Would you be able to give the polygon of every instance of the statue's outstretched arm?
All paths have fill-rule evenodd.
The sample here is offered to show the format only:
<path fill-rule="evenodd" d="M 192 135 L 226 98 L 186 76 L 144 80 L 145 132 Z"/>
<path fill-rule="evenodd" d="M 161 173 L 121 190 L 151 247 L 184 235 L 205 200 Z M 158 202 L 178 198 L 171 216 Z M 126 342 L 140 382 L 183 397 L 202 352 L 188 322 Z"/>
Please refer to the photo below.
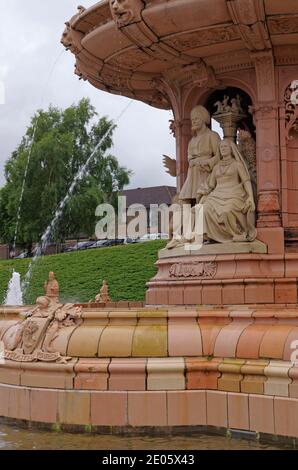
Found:
<path fill-rule="evenodd" d="M 166 169 L 166 172 L 171 175 L 169 176 L 176 177 L 177 175 L 176 160 L 166 155 L 163 155 L 163 164 Z"/>

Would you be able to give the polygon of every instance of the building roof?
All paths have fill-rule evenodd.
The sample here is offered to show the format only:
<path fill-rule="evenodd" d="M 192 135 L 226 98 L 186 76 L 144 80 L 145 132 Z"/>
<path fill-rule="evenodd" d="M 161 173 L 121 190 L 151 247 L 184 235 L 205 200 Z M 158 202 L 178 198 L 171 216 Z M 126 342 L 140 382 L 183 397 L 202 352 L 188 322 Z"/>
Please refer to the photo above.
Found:
<path fill-rule="evenodd" d="M 150 204 L 164 204 L 171 205 L 172 199 L 176 194 L 177 190 L 176 187 L 168 186 L 156 186 L 154 187 L 140 188 L 124 190 L 120 194 L 127 197 L 127 206 L 134 204 L 141 204 L 148 208 L 149 208 Z"/>

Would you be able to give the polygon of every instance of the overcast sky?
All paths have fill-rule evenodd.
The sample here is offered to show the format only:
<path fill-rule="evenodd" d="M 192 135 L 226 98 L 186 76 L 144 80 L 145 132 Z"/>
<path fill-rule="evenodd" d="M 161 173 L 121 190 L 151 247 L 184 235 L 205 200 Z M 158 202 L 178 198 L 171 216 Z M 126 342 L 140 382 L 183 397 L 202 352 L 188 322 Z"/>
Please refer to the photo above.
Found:
<path fill-rule="evenodd" d="M 74 15 L 81 0 L 0 0 L 1 13 L 0 32 L 0 79 L 5 85 L 6 96 L 5 104 L 0 104 L 0 186 L 5 182 L 3 171 L 4 164 L 18 145 L 28 126 L 32 115 L 39 108 L 47 108 L 50 104 L 63 108 L 77 102 L 83 97 L 89 97 L 99 114 L 115 119 L 131 100 L 97 90 L 87 82 L 80 81 L 74 73 L 74 57 L 70 52 L 66 52 L 60 42 L 65 22 Z M 121 164 L 133 170 L 130 187 L 141 187 L 167 184 L 175 186 L 175 180 L 165 173 L 162 163 L 162 154 L 175 155 L 175 142 L 169 131 L 169 119 L 173 116 L 170 112 L 157 110 L 135 100 L 118 123 L 118 128 L 115 134 L 113 153 Z M 96 4 L 96 0 L 83 0 L 82 4 L 86 7 Z"/>

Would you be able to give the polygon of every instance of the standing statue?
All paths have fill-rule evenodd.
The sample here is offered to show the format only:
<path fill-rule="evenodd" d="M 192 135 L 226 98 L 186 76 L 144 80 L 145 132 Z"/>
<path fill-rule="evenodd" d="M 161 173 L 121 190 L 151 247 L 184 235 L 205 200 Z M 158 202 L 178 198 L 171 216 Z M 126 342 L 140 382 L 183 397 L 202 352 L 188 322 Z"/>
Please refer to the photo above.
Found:
<path fill-rule="evenodd" d="M 225 139 L 220 144 L 219 148 L 220 160 L 214 167 L 208 182 L 209 189 L 202 194 L 201 204 L 203 204 L 204 229 L 204 237 L 206 241 L 213 241 L 221 243 L 232 242 L 241 242 L 252 241 L 256 238 L 255 217 L 255 206 L 252 186 L 249 172 L 242 156 L 237 147 L 232 141 Z"/>
<path fill-rule="evenodd" d="M 47 297 L 51 299 L 56 299 L 58 302 L 59 296 L 59 285 L 57 280 L 56 280 L 54 272 L 50 272 L 49 275 L 48 281 L 45 282 L 44 287 L 46 297 Z"/>
<path fill-rule="evenodd" d="M 179 206 L 185 203 L 194 203 L 199 202 L 201 195 L 207 188 L 207 181 L 214 166 L 218 160 L 218 147 L 220 140 L 220 136 L 215 132 L 209 129 L 208 125 L 210 124 L 211 120 L 210 114 L 205 107 L 198 105 L 191 111 L 191 120 L 193 136 L 188 147 L 188 156 L 189 166 L 186 180 L 179 195 L 175 196 L 175 198 L 172 202 L 175 206 L 176 215 L 172 219 L 170 223 L 170 231 L 173 236 L 166 248 L 172 249 L 185 244 L 187 240 L 181 236 L 182 223 Z M 168 173 L 172 176 L 176 176 L 176 160 L 172 159 L 166 155 L 163 155 L 164 159 L 163 161 Z"/>
<path fill-rule="evenodd" d="M 179 195 L 179 200 L 182 202 L 197 201 L 198 195 L 198 190 L 206 187 L 207 180 L 214 166 L 218 160 L 217 153 L 220 137 L 217 133 L 211 130 L 207 127 L 210 123 L 211 120 L 209 112 L 203 106 L 199 105 L 194 108 L 191 113 L 191 120 L 193 136 L 188 147 L 188 157 L 189 165 L 187 177 Z"/>

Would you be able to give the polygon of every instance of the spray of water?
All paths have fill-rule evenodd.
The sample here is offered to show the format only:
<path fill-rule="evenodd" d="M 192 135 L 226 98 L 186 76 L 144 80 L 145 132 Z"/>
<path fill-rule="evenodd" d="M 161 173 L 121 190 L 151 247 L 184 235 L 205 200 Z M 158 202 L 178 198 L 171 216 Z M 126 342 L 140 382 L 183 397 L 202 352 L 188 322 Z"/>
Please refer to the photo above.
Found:
<path fill-rule="evenodd" d="M 78 184 L 88 173 L 90 164 L 91 164 L 96 154 L 105 138 L 108 137 L 111 132 L 114 125 L 119 121 L 134 101 L 132 99 L 125 107 L 116 119 L 112 121 L 109 127 L 96 146 L 84 164 L 79 169 L 66 195 L 59 205 L 54 217 L 42 236 L 40 242 L 34 251 L 34 256 L 30 264 L 22 285 L 23 296 L 25 296 L 31 279 L 35 263 L 45 250 L 52 236 L 54 230 L 62 215 L 64 210 L 71 198 Z"/>
<path fill-rule="evenodd" d="M 23 296 L 21 286 L 21 279 L 20 274 L 14 271 L 13 272 L 13 273 L 10 281 L 8 287 L 5 300 L 5 305 L 10 306 L 22 306 L 23 304 Z"/>
<path fill-rule="evenodd" d="M 16 250 L 16 245 L 20 222 L 21 216 L 21 211 L 24 194 L 27 178 L 29 168 L 32 155 L 33 147 L 35 142 L 35 138 L 40 116 L 35 120 L 35 121 L 31 140 L 27 159 L 24 174 L 21 191 L 18 205 L 15 231 L 14 235 L 13 248 L 13 252 L 17 251 Z M 42 109 L 44 97 L 51 77 L 61 57 L 65 52 L 63 49 L 58 56 L 53 64 L 43 88 L 42 93 L 41 105 L 40 106 Z"/>

